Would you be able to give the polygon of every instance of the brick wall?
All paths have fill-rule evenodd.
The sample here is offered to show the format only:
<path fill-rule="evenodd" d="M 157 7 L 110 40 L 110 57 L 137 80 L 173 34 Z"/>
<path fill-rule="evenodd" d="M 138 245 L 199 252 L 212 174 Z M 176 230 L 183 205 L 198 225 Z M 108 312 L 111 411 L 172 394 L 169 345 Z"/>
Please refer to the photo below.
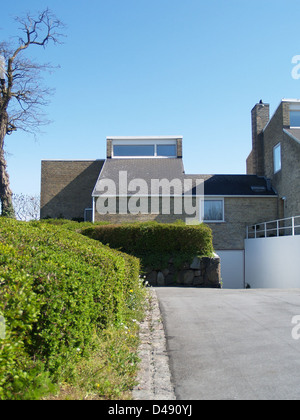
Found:
<path fill-rule="evenodd" d="M 156 221 L 162 223 L 172 223 L 178 220 L 182 220 L 185 221 L 187 217 L 192 217 L 184 213 L 178 214 L 174 214 L 174 199 L 170 197 L 170 210 L 169 214 L 163 214 L 162 207 L 162 201 L 163 200 L 159 199 L 158 206 L 158 212 L 153 212 L 153 207 L 151 207 L 151 198 L 141 198 L 145 201 L 147 209 L 145 213 L 132 214 L 130 211 L 126 214 L 120 214 L 120 198 L 115 198 L 116 206 L 116 214 L 100 214 L 97 210 L 97 198 L 95 204 L 95 221 L 106 221 L 114 223 L 133 222 Z M 128 205 L 130 198 L 127 198 L 127 208 L 128 210 Z M 195 207 L 196 201 L 194 198 L 193 203 Z M 182 209 L 184 209 L 184 205 L 182 202 Z M 166 201 L 169 201 L 168 197 Z"/>
<path fill-rule="evenodd" d="M 282 102 L 274 114 L 269 124 L 264 131 L 264 170 L 265 176 L 271 179 L 273 187 L 277 190 L 280 201 L 285 196 L 284 202 L 281 202 L 282 209 L 280 217 L 288 217 L 300 214 L 300 171 L 299 167 L 300 155 L 300 144 L 283 131 L 285 127 L 289 128 L 290 123 L 289 116 L 289 102 Z M 274 174 L 273 149 L 279 143 L 281 143 L 281 170 Z"/>
<path fill-rule="evenodd" d="M 225 222 L 218 223 L 207 223 L 212 230 L 213 234 L 213 240 L 214 248 L 219 250 L 244 249 L 244 242 L 246 230 L 246 226 L 268 220 L 273 220 L 278 218 L 278 206 L 277 197 L 239 197 L 233 198 L 229 197 L 224 199 Z M 183 213 L 182 215 L 174 214 L 167 215 L 161 214 L 139 214 L 135 215 L 131 214 L 111 214 L 101 215 L 95 211 L 95 221 L 107 221 L 115 223 L 154 220 L 158 222 L 171 223 L 177 220 L 181 220 L 185 221 L 186 217 L 192 217 Z M 171 211 L 173 211 L 174 205 L 171 200 Z M 147 202 L 150 210 L 150 201 Z M 117 203 L 117 212 L 119 208 Z"/>
<path fill-rule="evenodd" d="M 251 157 L 247 163 L 248 174 L 256 174 L 263 177 L 264 166 L 263 155 L 263 135 L 262 133 L 269 120 L 269 104 L 258 103 L 254 106 L 251 112 L 252 132 L 252 150 Z"/>
<path fill-rule="evenodd" d="M 284 207 L 284 212 L 283 216 L 287 217 L 300 215 L 300 169 L 299 165 L 300 159 L 300 144 L 295 140 L 294 140 L 288 135 L 284 133 L 283 136 L 283 140 L 281 146 L 281 171 L 273 175 L 273 184 L 278 192 L 280 198 L 285 197 L 285 200 L 281 203 Z"/>
<path fill-rule="evenodd" d="M 103 160 L 87 161 L 65 161 L 42 161 L 41 168 L 41 218 L 49 217 L 54 218 L 62 217 L 68 219 L 84 217 L 84 208 L 92 208 L 92 199 L 91 195 L 104 162 Z"/>
<path fill-rule="evenodd" d="M 273 180 L 274 171 L 273 158 L 273 147 L 283 140 L 283 103 L 281 103 L 279 107 L 278 107 L 269 123 L 264 132 L 264 146 L 263 150 L 264 158 L 264 171 L 263 175 Z"/>
<path fill-rule="evenodd" d="M 215 223 L 208 223 L 213 233 L 213 244 L 215 249 L 222 250 L 239 250 L 244 249 L 244 240 L 246 236 L 246 226 L 264 221 L 278 219 L 278 210 L 277 197 L 225 197 L 224 202 L 224 206 L 225 222 Z"/>

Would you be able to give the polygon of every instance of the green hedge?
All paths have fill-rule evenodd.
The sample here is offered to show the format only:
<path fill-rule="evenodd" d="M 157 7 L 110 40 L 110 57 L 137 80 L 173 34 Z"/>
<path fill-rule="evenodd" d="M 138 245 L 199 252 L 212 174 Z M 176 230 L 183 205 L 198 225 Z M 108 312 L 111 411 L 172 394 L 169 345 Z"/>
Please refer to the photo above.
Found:
<path fill-rule="evenodd" d="M 168 258 L 172 256 L 180 255 L 184 258 L 197 255 L 206 256 L 211 256 L 213 252 L 212 235 L 212 231 L 207 225 L 201 224 L 197 225 L 171 224 L 166 224 L 154 222 L 145 222 L 143 223 L 122 224 L 116 225 L 106 225 L 87 227 L 81 230 L 82 234 L 99 241 L 111 247 L 141 258 L 144 265 L 160 265 L 165 264 Z"/>
<path fill-rule="evenodd" d="M 6 329 L 5 339 L 0 339 L 0 399 L 13 399 L 24 398 L 24 392 L 35 382 L 35 388 L 64 376 L 78 359 L 85 356 L 93 345 L 93 338 L 97 332 L 113 324 L 122 323 L 132 301 L 132 291 L 139 289 L 139 261 L 135 258 L 101 245 L 71 230 L 41 222 L 19 222 L 0 217 L 0 315 L 4 316 Z"/>

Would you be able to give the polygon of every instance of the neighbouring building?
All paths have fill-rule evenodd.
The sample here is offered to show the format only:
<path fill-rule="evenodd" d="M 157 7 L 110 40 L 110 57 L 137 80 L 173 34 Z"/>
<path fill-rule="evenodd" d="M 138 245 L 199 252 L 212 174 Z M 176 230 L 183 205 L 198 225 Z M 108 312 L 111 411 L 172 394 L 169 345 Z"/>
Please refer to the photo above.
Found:
<path fill-rule="evenodd" d="M 272 186 L 278 195 L 278 202 L 279 218 L 295 216 L 300 215 L 300 168 L 299 164 L 300 160 L 300 99 L 283 99 L 272 117 L 269 116 L 269 105 L 262 103 L 256 104 L 252 111 L 252 150 L 247 160 L 247 174 L 253 174 L 265 177 L 269 179 Z"/>
<path fill-rule="evenodd" d="M 183 160 L 183 136 L 125 137 L 106 137 L 106 158 L 102 160 L 86 161 L 60 161 L 46 160 L 42 161 L 41 193 L 41 218 L 64 218 L 78 220 L 107 221 L 115 222 L 155 220 L 159 222 L 173 222 L 177 220 L 192 222 L 199 220 L 209 224 L 212 230 L 215 250 L 221 257 L 222 274 L 224 287 L 244 287 L 244 243 L 246 226 L 291 215 L 300 214 L 300 169 L 298 164 L 300 155 L 300 100 L 283 100 L 270 120 L 269 105 L 261 102 L 255 105 L 252 111 L 252 150 L 247 160 L 247 173 L 239 175 L 221 174 L 185 174 Z"/>

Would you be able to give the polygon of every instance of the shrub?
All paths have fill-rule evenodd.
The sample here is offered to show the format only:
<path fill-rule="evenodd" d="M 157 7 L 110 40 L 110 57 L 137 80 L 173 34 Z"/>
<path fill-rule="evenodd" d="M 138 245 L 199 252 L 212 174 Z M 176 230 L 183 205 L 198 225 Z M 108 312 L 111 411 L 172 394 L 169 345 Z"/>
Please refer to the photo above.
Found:
<path fill-rule="evenodd" d="M 22 399 L 30 383 L 43 392 L 49 388 L 49 377 L 53 381 L 70 374 L 75 362 L 86 355 L 94 345 L 94 337 L 106 327 L 122 323 L 130 309 L 133 290 L 138 293 L 139 287 L 139 261 L 135 258 L 101 245 L 61 225 L 55 225 L 39 222 L 18 222 L 0 217 L 0 313 L 4 316 L 6 324 L 6 339 L 0 339 L 0 399 Z M 40 378 L 40 384 L 36 383 L 36 378 Z"/>
<path fill-rule="evenodd" d="M 166 224 L 154 222 L 146 222 L 142 223 L 138 223 L 115 225 L 104 225 L 82 228 L 81 233 L 93 239 L 95 239 L 111 247 L 141 258 L 144 266 L 150 265 L 152 266 L 157 265 L 161 267 L 165 264 L 170 257 L 179 256 L 183 259 L 197 255 L 206 256 L 211 256 L 213 252 L 212 237 L 211 229 L 206 225 L 202 224 L 188 226 L 176 223 L 172 224 Z"/>

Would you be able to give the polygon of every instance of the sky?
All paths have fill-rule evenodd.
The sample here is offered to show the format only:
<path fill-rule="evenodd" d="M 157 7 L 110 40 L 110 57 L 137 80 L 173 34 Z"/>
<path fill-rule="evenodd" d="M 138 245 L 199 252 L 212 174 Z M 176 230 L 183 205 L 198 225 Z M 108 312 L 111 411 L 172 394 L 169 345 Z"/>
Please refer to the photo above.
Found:
<path fill-rule="evenodd" d="M 246 159 L 251 149 L 251 108 L 261 100 L 270 104 L 271 115 L 283 98 L 300 98 L 300 79 L 292 78 L 293 57 L 300 54 L 300 0 L 83 0 L 15 0 L 1 4 L 0 41 L 17 41 L 20 32 L 14 18 L 29 13 L 34 14 L 48 8 L 65 24 L 63 45 L 50 45 L 45 49 L 36 46 L 26 51 L 27 57 L 42 63 L 48 62 L 60 67 L 50 74 L 44 73 L 44 84 L 55 91 L 50 104 L 43 110 L 52 123 L 43 127 L 37 138 L 20 131 L 6 138 L 8 168 L 13 193 L 35 195 L 40 193 L 41 159 L 103 159 L 106 155 L 106 136 L 183 135 L 183 160 L 186 174 L 246 174 Z"/>

